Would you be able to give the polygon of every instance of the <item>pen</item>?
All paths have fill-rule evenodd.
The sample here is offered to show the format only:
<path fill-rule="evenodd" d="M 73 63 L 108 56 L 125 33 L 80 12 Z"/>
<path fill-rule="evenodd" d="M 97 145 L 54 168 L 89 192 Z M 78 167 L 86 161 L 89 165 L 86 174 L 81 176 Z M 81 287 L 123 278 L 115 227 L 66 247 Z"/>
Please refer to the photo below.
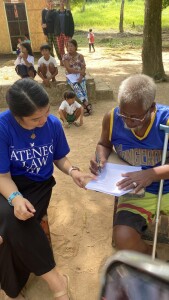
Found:
<path fill-rule="evenodd" d="M 97 152 L 95 152 L 96 160 L 98 168 L 99 173 L 101 173 L 102 168 L 101 167 L 100 163 L 100 159 Z"/>

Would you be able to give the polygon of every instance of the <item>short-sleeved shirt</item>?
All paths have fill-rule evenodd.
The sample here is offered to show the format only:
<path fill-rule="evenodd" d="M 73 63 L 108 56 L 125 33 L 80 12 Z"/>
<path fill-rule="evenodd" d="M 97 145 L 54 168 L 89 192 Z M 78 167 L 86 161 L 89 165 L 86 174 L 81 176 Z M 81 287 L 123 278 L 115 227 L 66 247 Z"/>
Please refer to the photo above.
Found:
<path fill-rule="evenodd" d="M 160 130 L 160 124 L 169 125 L 169 106 L 157 104 L 156 107 L 156 111 L 143 137 L 137 136 L 133 129 L 129 130 L 125 128 L 123 120 L 119 115 L 119 106 L 112 110 L 111 115 L 110 126 L 110 130 L 109 139 L 114 147 L 119 157 L 131 165 L 136 166 L 141 166 L 143 170 L 145 170 L 161 165 L 164 140 L 165 131 Z M 153 182 L 152 184 L 146 187 L 146 191 L 154 194 L 158 194 L 159 186 L 159 182 Z M 163 190 L 163 194 L 169 193 L 169 181 L 168 179 L 164 181 Z M 169 146 L 168 144 L 167 160 L 169 156 Z"/>
<path fill-rule="evenodd" d="M 53 172 L 53 163 L 55 160 L 59 160 L 66 156 L 70 151 L 62 126 L 60 121 L 53 115 L 49 115 L 46 122 L 43 127 L 37 127 L 33 130 L 28 130 L 20 126 L 9 110 L 8 110 L 0 114 L 0 174 L 2 174 L 10 172 L 12 176 L 23 175 L 34 181 L 42 181 L 46 180 L 52 176 Z M 32 132 L 37 136 L 32 140 Z"/>
<path fill-rule="evenodd" d="M 57 63 L 54 57 L 50 56 L 49 59 L 50 60 L 45 60 L 44 56 L 42 56 L 38 61 L 38 67 L 39 67 L 43 64 L 44 64 L 48 67 L 51 62 L 54 66 L 55 67 L 57 67 Z"/>
<path fill-rule="evenodd" d="M 88 37 L 87 38 L 89 39 L 89 43 L 94 43 L 94 33 L 90 32 L 89 34 L 88 32 Z"/>
<path fill-rule="evenodd" d="M 47 71 L 46 75 L 48 79 L 51 75 L 50 71 L 49 70 L 49 65 L 50 63 L 54 65 L 54 67 L 57 67 L 57 63 L 54 57 L 50 56 L 49 60 L 44 60 L 46 59 L 42 56 L 38 61 L 38 67 L 39 67 L 43 64 L 45 64 L 47 67 Z"/>
<path fill-rule="evenodd" d="M 77 53 L 75 54 L 77 55 L 73 56 L 68 53 L 64 55 L 62 59 L 64 61 L 68 61 L 69 63 L 70 68 L 74 68 L 75 70 L 79 70 L 79 71 L 86 66 L 84 58 L 82 54 Z"/>
<path fill-rule="evenodd" d="M 14 63 L 15 65 L 16 66 L 20 64 L 22 65 L 26 65 L 24 59 L 20 57 L 17 57 L 17 58 Z M 34 57 L 30 55 L 28 55 L 27 60 L 27 61 L 33 65 L 34 67 Z"/>
<path fill-rule="evenodd" d="M 68 113 L 69 115 L 73 115 L 76 110 L 77 109 L 81 107 L 81 103 L 80 105 L 76 100 L 73 104 L 69 105 L 68 103 L 65 99 L 61 104 L 59 108 L 61 110 L 65 110 L 67 114 Z"/>

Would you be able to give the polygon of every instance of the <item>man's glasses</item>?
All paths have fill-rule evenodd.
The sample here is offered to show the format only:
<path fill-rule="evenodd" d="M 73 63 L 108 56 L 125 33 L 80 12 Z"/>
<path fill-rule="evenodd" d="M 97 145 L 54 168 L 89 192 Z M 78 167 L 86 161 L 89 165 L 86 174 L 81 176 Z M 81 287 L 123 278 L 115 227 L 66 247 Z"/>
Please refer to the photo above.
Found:
<path fill-rule="evenodd" d="M 145 119 L 147 115 L 148 111 L 149 113 L 150 108 L 149 108 L 144 115 L 144 117 L 142 118 L 136 118 L 127 116 L 123 114 L 121 114 L 117 112 L 117 115 L 122 118 L 128 120 L 135 122 L 139 122 L 142 123 Z"/>

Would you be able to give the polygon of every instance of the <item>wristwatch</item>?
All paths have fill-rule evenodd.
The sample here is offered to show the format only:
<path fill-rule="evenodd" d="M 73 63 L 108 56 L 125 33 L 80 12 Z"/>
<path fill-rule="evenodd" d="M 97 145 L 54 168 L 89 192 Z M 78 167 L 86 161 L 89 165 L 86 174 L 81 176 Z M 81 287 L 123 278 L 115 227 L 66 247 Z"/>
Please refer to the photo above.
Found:
<path fill-rule="evenodd" d="M 68 173 L 71 177 L 72 175 L 71 174 L 73 170 L 78 170 L 79 171 L 81 170 L 77 167 L 75 166 L 74 166 L 70 167 L 70 169 L 68 171 Z"/>

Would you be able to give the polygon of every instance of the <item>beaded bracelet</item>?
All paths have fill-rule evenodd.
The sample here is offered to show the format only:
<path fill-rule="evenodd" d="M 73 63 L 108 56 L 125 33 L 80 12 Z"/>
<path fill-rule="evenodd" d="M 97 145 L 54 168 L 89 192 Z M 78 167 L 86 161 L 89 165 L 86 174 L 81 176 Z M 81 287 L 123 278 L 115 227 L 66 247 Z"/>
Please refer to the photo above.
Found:
<path fill-rule="evenodd" d="M 17 192 L 13 192 L 8 198 L 7 200 L 9 204 L 9 205 L 13 206 L 12 201 L 17 195 L 18 197 L 18 195 L 23 197 L 23 196 L 19 191 L 15 191 Z"/>

